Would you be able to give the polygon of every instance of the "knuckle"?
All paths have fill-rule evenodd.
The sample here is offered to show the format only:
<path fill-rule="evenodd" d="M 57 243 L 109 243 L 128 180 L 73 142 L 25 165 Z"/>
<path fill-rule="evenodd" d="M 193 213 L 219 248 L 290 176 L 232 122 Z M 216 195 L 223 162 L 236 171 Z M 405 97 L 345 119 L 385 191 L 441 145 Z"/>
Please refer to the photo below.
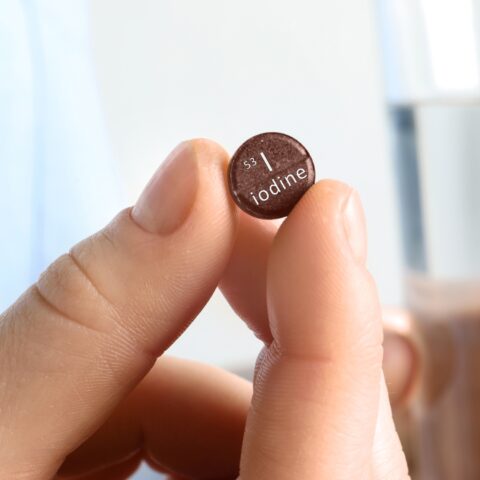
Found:
<path fill-rule="evenodd" d="M 142 316 L 141 307 L 132 312 L 132 306 L 118 305 L 106 296 L 95 281 L 96 276 L 90 273 L 91 262 L 85 262 L 81 254 L 74 249 L 67 254 L 64 254 L 51 265 L 47 269 L 40 277 L 32 290 L 38 301 L 52 314 L 58 319 L 85 328 L 94 334 L 95 341 L 108 345 L 115 352 L 129 352 L 134 351 L 147 354 L 150 359 L 150 352 L 146 346 L 150 340 L 142 333 L 144 329 L 138 326 L 143 323 L 136 321 Z M 131 305 L 138 302 L 130 295 L 128 301 Z"/>
<path fill-rule="evenodd" d="M 115 308 L 100 292 L 92 280 L 80 266 L 71 253 L 63 255 L 51 265 L 47 269 L 40 277 L 34 287 L 41 300 L 51 309 L 63 316 L 93 330 L 106 332 L 110 330 L 116 314 Z"/>

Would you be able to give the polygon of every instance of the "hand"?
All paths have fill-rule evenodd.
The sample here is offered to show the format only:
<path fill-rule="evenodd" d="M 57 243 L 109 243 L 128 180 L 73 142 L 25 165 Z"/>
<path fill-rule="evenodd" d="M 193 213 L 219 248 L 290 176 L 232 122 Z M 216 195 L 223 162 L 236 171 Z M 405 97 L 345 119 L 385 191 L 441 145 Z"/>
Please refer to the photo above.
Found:
<path fill-rule="evenodd" d="M 282 479 L 408 479 L 404 456 L 394 427 L 382 370 L 382 328 L 381 313 L 374 283 L 365 266 L 366 236 L 362 210 L 356 193 L 339 182 L 321 181 L 309 190 L 276 234 L 273 224 L 239 214 L 228 197 L 225 181 L 227 156 L 221 148 L 205 139 L 182 143 L 151 181 L 133 209 L 123 211 L 102 231 L 78 244 L 48 268 L 38 281 L 0 318 L 0 478 L 25 480 L 58 478 L 113 479 L 127 478 L 143 457 L 160 470 L 185 478 L 234 478 L 240 473 L 241 480 Z M 266 343 L 257 363 L 253 394 L 249 383 L 215 368 L 161 356 L 201 310 L 218 284 L 235 310 Z"/>

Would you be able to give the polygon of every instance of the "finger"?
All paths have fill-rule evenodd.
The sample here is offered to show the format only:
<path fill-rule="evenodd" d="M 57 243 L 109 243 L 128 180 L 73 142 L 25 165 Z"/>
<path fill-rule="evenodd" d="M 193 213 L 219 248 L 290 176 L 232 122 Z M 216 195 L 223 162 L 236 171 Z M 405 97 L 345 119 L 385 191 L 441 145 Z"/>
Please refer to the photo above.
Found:
<path fill-rule="evenodd" d="M 369 478 L 372 472 L 372 448 L 380 395 L 382 336 L 381 314 L 374 282 L 365 267 L 366 237 L 362 210 L 357 196 L 349 187 L 333 181 L 322 181 L 308 191 L 281 227 L 274 241 L 269 262 L 267 280 L 268 308 L 274 341 L 268 350 L 257 372 L 252 408 L 248 418 L 241 465 L 241 479 L 275 478 L 334 479 Z"/>
<path fill-rule="evenodd" d="M 123 462 L 140 450 L 147 459 L 163 471 L 170 472 L 189 478 L 233 478 L 237 475 L 245 422 L 252 391 L 250 383 L 232 374 L 217 368 L 190 361 L 164 356 L 156 362 L 155 366 L 137 387 L 119 406 L 107 422 L 90 438 L 67 458 L 60 471 L 64 478 L 70 478 Z"/>
<path fill-rule="evenodd" d="M 102 231 L 73 247 L 70 253 L 57 260 L 25 295 L 3 315 L 0 325 L 0 425 L 2 441 L 0 447 L 0 476 L 7 478 L 51 478 L 67 453 L 77 447 L 96 430 L 122 398 L 149 370 L 157 357 L 169 346 L 201 309 L 214 290 L 230 256 L 235 234 L 235 211 L 226 192 L 225 178 L 227 157 L 224 151 L 210 141 L 198 140 L 181 144 L 152 179 L 132 211 L 126 210 Z"/>
<path fill-rule="evenodd" d="M 419 371 L 419 355 L 414 343 L 413 335 L 412 320 L 409 314 L 405 310 L 389 308 L 383 310 L 384 332 L 384 346 L 383 369 L 390 398 L 393 407 L 396 408 L 406 406 L 416 383 L 418 379 Z"/>
<path fill-rule="evenodd" d="M 258 219 L 244 213 L 240 212 L 238 220 L 238 229 L 233 251 L 231 258 L 221 280 L 220 285 L 222 292 L 236 313 L 241 317 L 260 339 L 269 343 L 272 339 L 268 319 L 266 299 L 266 282 L 267 262 L 273 240 L 278 228 L 275 222 Z"/>
<path fill-rule="evenodd" d="M 402 480 L 409 479 L 407 464 L 401 443 L 395 427 L 392 415 L 387 388 L 385 383 L 385 379 L 382 374 L 380 389 L 380 399 L 372 452 L 372 466 L 373 478 L 380 480 L 386 479 L 391 480 Z"/>
<path fill-rule="evenodd" d="M 127 480 L 138 470 L 142 459 L 140 454 L 138 454 L 122 462 L 115 465 L 109 466 L 92 473 L 81 474 L 75 477 L 75 480 Z M 55 477 L 55 480 L 63 480 L 70 477 L 60 474 Z M 73 476 L 69 478 L 73 480 Z"/>
<path fill-rule="evenodd" d="M 385 376 L 391 404 L 394 408 L 404 406 L 407 402 L 414 383 L 416 366 L 415 354 L 409 342 L 403 337 L 394 333 L 385 332 L 384 347 L 383 369 Z"/>

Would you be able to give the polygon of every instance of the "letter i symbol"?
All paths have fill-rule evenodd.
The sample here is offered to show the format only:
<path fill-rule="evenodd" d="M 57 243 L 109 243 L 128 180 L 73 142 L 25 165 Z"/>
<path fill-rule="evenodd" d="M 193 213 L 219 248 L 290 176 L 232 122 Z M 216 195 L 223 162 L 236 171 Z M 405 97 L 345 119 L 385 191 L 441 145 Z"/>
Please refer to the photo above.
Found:
<path fill-rule="evenodd" d="M 261 155 L 262 159 L 270 172 L 274 171 L 273 170 L 264 152 L 260 152 L 260 157 Z"/>

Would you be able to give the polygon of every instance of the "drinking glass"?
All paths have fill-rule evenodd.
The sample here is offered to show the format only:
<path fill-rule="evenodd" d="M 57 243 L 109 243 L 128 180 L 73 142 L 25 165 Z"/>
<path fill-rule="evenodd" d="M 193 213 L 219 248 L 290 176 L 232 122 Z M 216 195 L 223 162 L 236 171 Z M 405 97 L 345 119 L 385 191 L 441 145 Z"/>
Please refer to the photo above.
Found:
<path fill-rule="evenodd" d="M 480 480 L 480 60 L 480 0 L 375 0 L 385 82 L 385 89 L 400 207 L 400 217 L 403 240 L 405 302 L 414 321 L 409 335 L 418 353 L 420 373 L 412 391 L 410 409 L 413 421 L 413 443 L 415 447 L 415 478 L 423 480 Z"/>

